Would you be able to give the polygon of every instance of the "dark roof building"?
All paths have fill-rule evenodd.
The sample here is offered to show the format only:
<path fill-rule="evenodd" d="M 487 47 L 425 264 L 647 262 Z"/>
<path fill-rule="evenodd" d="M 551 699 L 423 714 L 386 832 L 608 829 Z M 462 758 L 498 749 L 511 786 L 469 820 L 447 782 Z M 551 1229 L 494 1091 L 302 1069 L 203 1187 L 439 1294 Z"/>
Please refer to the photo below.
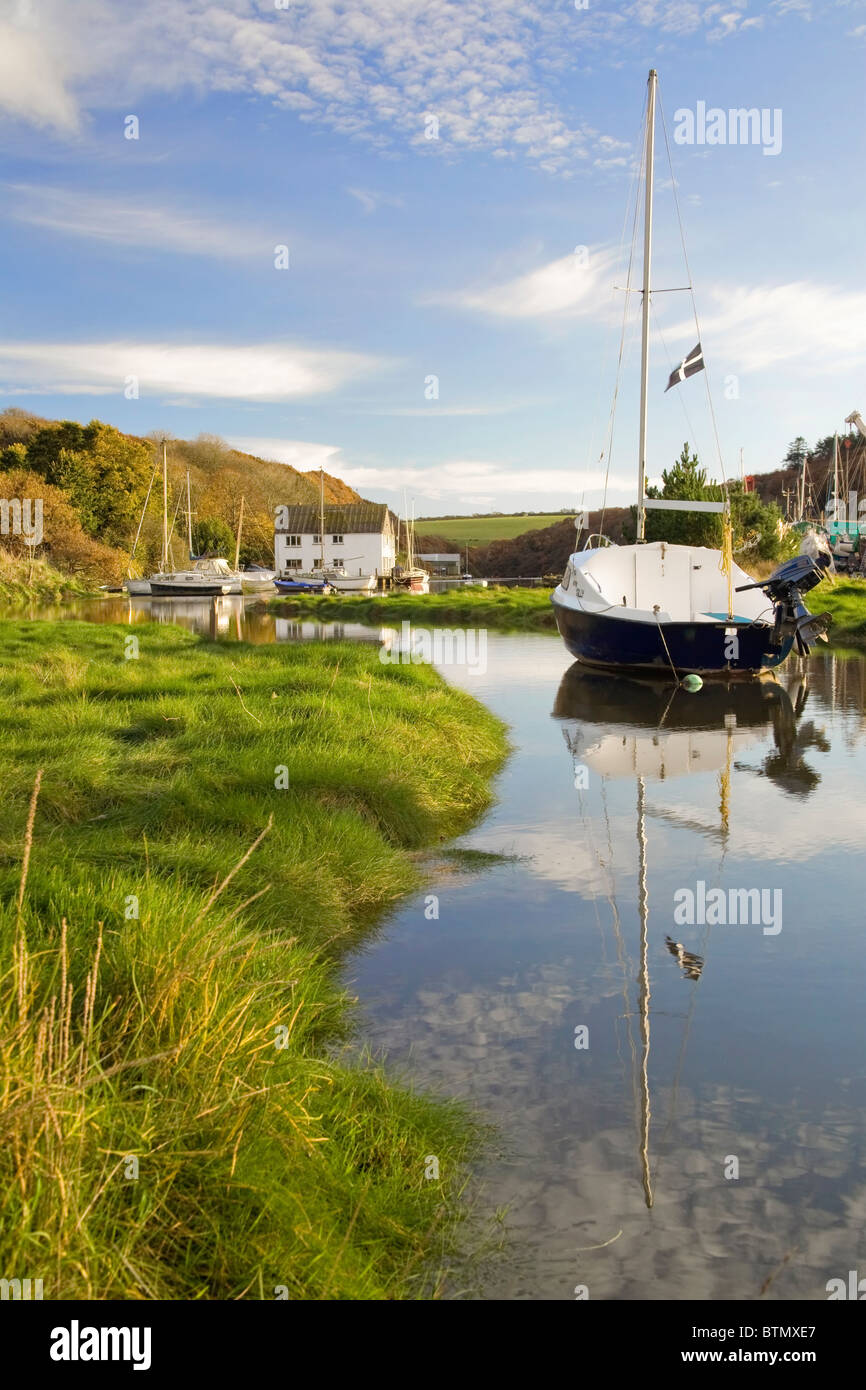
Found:
<path fill-rule="evenodd" d="M 324 532 L 350 535 L 382 533 L 392 529 L 388 504 L 362 502 L 340 505 L 326 504 L 324 508 Z M 281 506 L 277 510 L 275 532 L 302 535 L 319 535 L 323 511 L 320 506 L 313 504 Z"/>

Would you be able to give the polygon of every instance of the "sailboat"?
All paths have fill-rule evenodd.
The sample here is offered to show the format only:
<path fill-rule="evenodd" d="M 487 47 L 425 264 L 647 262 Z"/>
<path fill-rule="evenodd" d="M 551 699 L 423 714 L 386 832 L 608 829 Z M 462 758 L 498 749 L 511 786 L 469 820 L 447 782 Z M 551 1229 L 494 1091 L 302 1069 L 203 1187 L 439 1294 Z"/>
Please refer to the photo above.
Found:
<path fill-rule="evenodd" d="M 241 593 L 241 576 L 231 569 L 224 558 L 208 556 L 193 557 L 192 520 L 189 471 L 187 473 L 187 530 L 189 561 L 189 568 L 152 576 L 150 583 L 150 594 L 157 597 L 213 597 Z"/>
<path fill-rule="evenodd" d="M 167 456 L 165 439 L 163 441 L 162 477 L 163 485 L 163 519 L 161 564 L 159 574 L 146 578 L 134 578 L 129 574 L 123 586 L 129 596 L 146 596 L 152 594 L 151 586 L 153 578 L 163 578 L 170 572 L 167 495 Z M 156 473 L 155 468 L 144 504 L 130 558 L 130 567 L 135 554 Z"/>
<path fill-rule="evenodd" d="M 425 594 L 429 592 L 429 573 L 415 563 L 414 544 L 414 504 L 413 502 L 411 522 L 404 515 L 404 534 L 406 542 L 406 565 L 395 565 L 392 571 L 392 580 L 394 587 L 407 590 L 412 593 L 420 593 Z M 405 496 L 404 498 L 404 514 L 406 511 Z"/>
<path fill-rule="evenodd" d="M 243 522 L 245 498 L 242 494 L 240 506 L 234 562 L 234 572 L 237 576 L 243 593 L 256 593 L 274 591 L 274 582 L 277 576 L 276 571 L 259 565 L 247 566 L 242 572 L 239 567 L 241 538 Z"/>
<path fill-rule="evenodd" d="M 636 544 L 590 546 L 570 554 L 563 578 L 551 596 L 558 628 L 567 648 L 578 660 L 591 665 L 637 673 L 710 677 L 750 676 L 780 665 L 793 649 L 806 656 L 814 639 L 824 637 L 830 615 L 812 615 L 801 597 L 823 577 L 824 558 L 801 555 L 780 565 L 767 580 L 756 582 L 733 561 L 730 520 L 726 502 L 655 500 L 645 496 L 647 445 L 655 119 L 657 72 L 649 71 L 644 148 L 644 223 L 641 363 Z M 647 508 L 725 513 L 725 551 L 704 547 L 645 541 Z M 700 343 L 679 368 L 681 381 L 703 367 Z"/>

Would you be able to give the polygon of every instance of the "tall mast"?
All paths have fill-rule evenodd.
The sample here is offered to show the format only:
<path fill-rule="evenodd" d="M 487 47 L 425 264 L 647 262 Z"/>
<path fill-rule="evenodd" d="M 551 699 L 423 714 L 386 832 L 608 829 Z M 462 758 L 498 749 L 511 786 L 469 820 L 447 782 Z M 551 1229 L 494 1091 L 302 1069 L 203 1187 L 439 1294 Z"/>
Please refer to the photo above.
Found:
<path fill-rule="evenodd" d="M 239 568 L 239 559 L 244 506 L 244 498 L 242 494 L 241 500 L 239 520 L 237 533 L 234 566 L 236 572 Z"/>
<path fill-rule="evenodd" d="M 803 520 L 804 516 L 805 502 L 807 455 L 803 454 L 801 469 L 801 475 L 799 487 L 799 499 L 798 520 Z"/>
<path fill-rule="evenodd" d="M 187 484 L 187 517 L 188 543 L 189 559 L 191 564 L 193 559 L 192 522 L 190 484 L 190 477 L 189 470 L 187 470 L 186 478 Z"/>
<path fill-rule="evenodd" d="M 839 520 L 839 502 L 838 479 L 838 434 L 834 431 L 833 471 L 833 493 L 834 519 Z"/>
<path fill-rule="evenodd" d="M 637 541 L 642 542 L 645 538 L 646 509 L 644 503 L 645 492 L 648 401 L 649 330 L 654 162 L 655 97 L 656 93 L 657 73 L 655 69 L 651 69 L 648 76 L 648 100 L 646 138 L 644 244 L 643 267 L 640 425 L 637 519 Z"/>
<path fill-rule="evenodd" d="M 324 571 L 324 483 L 323 464 L 320 464 L 320 560 L 322 573 Z"/>
<path fill-rule="evenodd" d="M 168 528 L 167 505 L 167 470 L 166 443 L 164 438 L 163 443 L 163 532 L 162 565 L 161 567 L 164 572 L 168 570 Z"/>

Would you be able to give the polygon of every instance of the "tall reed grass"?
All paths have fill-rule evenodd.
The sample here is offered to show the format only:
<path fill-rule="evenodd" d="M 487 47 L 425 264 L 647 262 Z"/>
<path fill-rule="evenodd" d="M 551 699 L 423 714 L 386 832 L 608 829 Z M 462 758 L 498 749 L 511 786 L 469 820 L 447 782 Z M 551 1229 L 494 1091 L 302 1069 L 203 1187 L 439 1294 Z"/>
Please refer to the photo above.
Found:
<path fill-rule="evenodd" d="M 437 1296 L 458 1249 L 467 1158 L 481 1138 L 473 1118 L 457 1104 L 416 1094 L 372 1064 L 336 1061 L 334 1043 L 352 1028 L 352 1004 L 339 984 L 338 965 L 398 898 L 419 883 L 416 850 L 457 833 L 485 808 L 505 747 L 503 729 L 485 710 L 423 668 L 381 667 L 374 651 L 346 645 L 249 648 L 205 642 L 172 628 L 136 627 L 140 655 L 126 660 L 128 629 L 80 624 L 0 624 L 0 726 L 6 758 L 0 873 L 0 1276 L 43 1279 L 46 1298 L 213 1299 L 369 1299 Z M 289 769 L 288 790 L 274 787 L 277 766 Z M 430 1156 L 439 1158 L 439 1181 L 428 1178 Z"/>

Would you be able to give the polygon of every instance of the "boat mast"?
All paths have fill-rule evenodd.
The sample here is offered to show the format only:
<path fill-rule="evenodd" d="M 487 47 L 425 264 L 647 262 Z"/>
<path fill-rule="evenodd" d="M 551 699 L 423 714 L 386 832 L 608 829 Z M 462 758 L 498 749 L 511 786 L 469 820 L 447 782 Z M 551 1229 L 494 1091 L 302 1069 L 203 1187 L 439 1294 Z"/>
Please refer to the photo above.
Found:
<path fill-rule="evenodd" d="M 324 483 L 323 464 L 320 464 L 320 564 L 322 573 L 324 574 Z"/>
<path fill-rule="evenodd" d="M 167 508 L 167 470 L 166 443 L 164 438 L 163 443 L 163 540 L 161 569 L 166 573 L 168 569 L 168 531 Z"/>
<path fill-rule="evenodd" d="M 189 560 L 191 564 L 193 560 L 192 525 L 190 482 L 190 477 L 189 470 L 187 470 L 186 478 L 187 484 L 187 520 Z"/>
<path fill-rule="evenodd" d="M 241 500 L 239 520 L 237 533 L 234 566 L 236 572 L 239 568 L 239 558 L 244 507 L 244 498 L 242 494 Z"/>
<path fill-rule="evenodd" d="M 801 522 L 804 518 L 807 457 L 804 453 L 801 466 L 801 475 L 799 487 L 799 506 L 797 519 Z"/>
<path fill-rule="evenodd" d="M 838 433 L 834 431 L 833 472 L 833 497 L 834 519 L 839 520 L 839 502 L 838 479 Z"/>
<path fill-rule="evenodd" d="M 648 401 L 649 337 L 649 314 L 650 304 L 654 153 L 655 102 L 657 78 L 656 69 L 651 69 L 648 76 L 648 98 L 646 140 L 644 246 L 643 265 L 640 426 L 637 519 L 637 542 L 645 541 L 646 508 L 644 504 L 645 492 Z"/>

